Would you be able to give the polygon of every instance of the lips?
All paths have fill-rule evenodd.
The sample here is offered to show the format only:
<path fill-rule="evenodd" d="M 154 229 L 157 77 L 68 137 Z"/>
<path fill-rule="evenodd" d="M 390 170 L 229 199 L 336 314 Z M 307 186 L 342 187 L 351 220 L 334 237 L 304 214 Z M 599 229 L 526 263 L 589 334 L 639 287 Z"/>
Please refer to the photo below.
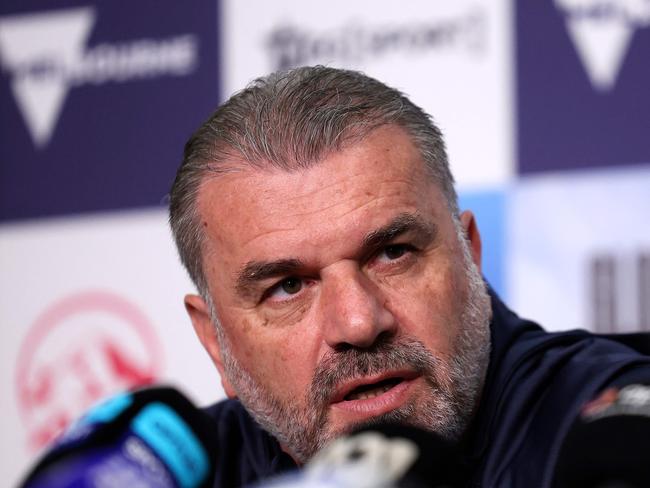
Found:
<path fill-rule="evenodd" d="M 387 372 L 372 377 L 358 378 L 345 383 L 339 387 L 333 399 L 332 404 L 344 402 L 351 402 L 372 399 L 383 395 L 406 382 L 409 382 L 418 375 L 412 371 L 395 371 L 393 372 Z"/>
<path fill-rule="evenodd" d="M 403 378 L 390 378 L 373 384 L 361 385 L 353 390 L 344 397 L 345 401 L 368 399 L 374 398 L 382 394 L 387 392 L 398 384 L 402 382 Z"/>

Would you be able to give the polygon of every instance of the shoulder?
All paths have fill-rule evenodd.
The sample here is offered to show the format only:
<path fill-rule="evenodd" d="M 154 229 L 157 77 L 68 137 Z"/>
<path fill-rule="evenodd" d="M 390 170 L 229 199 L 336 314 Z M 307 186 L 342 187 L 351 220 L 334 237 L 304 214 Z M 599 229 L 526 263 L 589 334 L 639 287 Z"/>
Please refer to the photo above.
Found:
<path fill-rule="evenodd" d="M 533 322 L 520 318 L 506 307 L 496 295 L 492 294 L 493 318 L 491 325 L 492 349 L 489 370 L 488 386 L 493 389 L 509 385 L 546 387 L 551 386 L 556 379 L 568 383 L 579 382 L 583 385 L 583 376 L 598 377 L 600 382 L 606 382 L 609 377 L 624 373 L 628 369 L 637 366 L 647 366 L 650 360 L 650 334 L 642 333 L 615 335 L 600 335 L 591 333 L 585 330 L 573 330 L 561 332 L 549 333 Z"/>
<path fill-rule="evenodd" d="M 650 383 L 650 334 L 637 334 L 622 336 L 601 336 L 582 330 L 548 333 L 536 324 L 519 318 L 493 296 L 494 316 L 492 326 L 493 347 L 490 365 L 479 412 L 476 419 L 476 455 L 482 460 L 483 486 L 503 485 L 524 486 L 531 483 L 545 487 L 552 470 L 554 453 L 582 406 L 608 386 L 640 382 Z"/>
<path fill-rule="evenodd" d="M 224 400 L 202 409 L 216 424 L 218 443 L 218 448 L 216 464 L 217 469 L 214 487 L 244 486 L 269 477 L 292 467 L 291 462 L 287 455 L 282 452 L 276 440 L 256 423 L 238 400 Z"/>
<path fill-rule="evenodd" d="M 235 400 L 223 400 L 203 408 L 203 411 L 222 427 L 227 429 L 235 423 L 243 426 L 253 424 L 253 420 L 240 402 Z"/>

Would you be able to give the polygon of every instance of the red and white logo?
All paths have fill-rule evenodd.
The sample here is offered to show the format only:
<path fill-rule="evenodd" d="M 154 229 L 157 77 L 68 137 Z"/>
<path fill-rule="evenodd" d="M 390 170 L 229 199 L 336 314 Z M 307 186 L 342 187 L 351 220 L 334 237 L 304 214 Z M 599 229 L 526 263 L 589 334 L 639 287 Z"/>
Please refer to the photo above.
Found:
<path fill-rule="evenodd" d="M 73 420 L 100 399 L 124 389 L 153 383 L 162 370 L 162 349 L 153 327 L 147 318 L 135 305 L 118 295 L 101 291 L 92 291 L 69 296 L 51 306 L 42 313 L 31 327 L 23 344 L 18 359 L 16 385 L 19 410 L 27 430 L 29 449 L 36 450 L 52 440 Z"/>

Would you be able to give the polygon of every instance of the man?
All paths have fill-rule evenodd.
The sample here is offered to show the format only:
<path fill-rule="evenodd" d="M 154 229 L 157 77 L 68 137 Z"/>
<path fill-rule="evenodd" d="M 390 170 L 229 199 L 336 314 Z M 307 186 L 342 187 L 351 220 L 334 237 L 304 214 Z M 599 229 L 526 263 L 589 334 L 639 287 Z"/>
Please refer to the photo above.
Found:
<path fill-rule="evenodd" d="M 401 93 L 359 73 L 314 66 L 276 74 L 258 80 L 223 104 L 189 141 L 171 193 L 170 221 L 182 260 L 200 293 L 186 296 L 185 305 L 198 336 L 221 375 L 223 388 L 230 399 L 208 410 L 217 421 L 223 445 L 216 482 L 224 486 L 245 484 L 306 462 L 326 443 L 357 427 L 382 421 L 400 422 L 428 430 L 462 446 L 472 482 L 481 486 L 548 486 L 559 445 L 582 404 L 609 385 L 650 377 L 649 359 L 623 345 L 578 332 L 551 335 L 509 312 L 481 279 L 481 244 L 477 224 L 471 212 L 460 213 L 441 134 L 427 115 Z"/>

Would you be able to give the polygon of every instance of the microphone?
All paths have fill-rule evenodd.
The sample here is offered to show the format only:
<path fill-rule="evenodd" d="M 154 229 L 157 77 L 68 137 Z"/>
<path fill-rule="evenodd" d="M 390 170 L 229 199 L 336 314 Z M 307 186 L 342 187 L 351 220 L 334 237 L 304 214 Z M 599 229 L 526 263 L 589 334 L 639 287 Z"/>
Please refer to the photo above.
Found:
<path fill-rule="evenodd" d="M 357 430 L 334 441 L 316 454 L 307 464 L 303 470 L 273 479 L 258 486 L 266 488 L 392 488 L 452 488 L 466 486 L 465 474 L 469 471 L 463 461 L 457 446 L 435 434 L 409 426 L 389 423 L 384 423 Z"/>
<path fill-rule="evenodd" d="M 21 488 L 49 488 L 80 487 L 106 488 L 119 487 L 184 488 L 209 488 L 213 484 L 217 443 L 214 423 L 208 416 L 199 410 L 181 392 L 169 387 L 159 387 L 124 393 L 112 398 L 89 411 L 86 415 L 71 425 L 45 454 L 21 484 Z"/>
<path fill-rule="evenodd" d="M 614 387 L 606 389 L 594 400 L 586 404 L 570 429 L 562 445 L 555 469 L 553 488 L 638 488 L 650 486 L 650 385 L 631 384 L 620 388 Z"/>

